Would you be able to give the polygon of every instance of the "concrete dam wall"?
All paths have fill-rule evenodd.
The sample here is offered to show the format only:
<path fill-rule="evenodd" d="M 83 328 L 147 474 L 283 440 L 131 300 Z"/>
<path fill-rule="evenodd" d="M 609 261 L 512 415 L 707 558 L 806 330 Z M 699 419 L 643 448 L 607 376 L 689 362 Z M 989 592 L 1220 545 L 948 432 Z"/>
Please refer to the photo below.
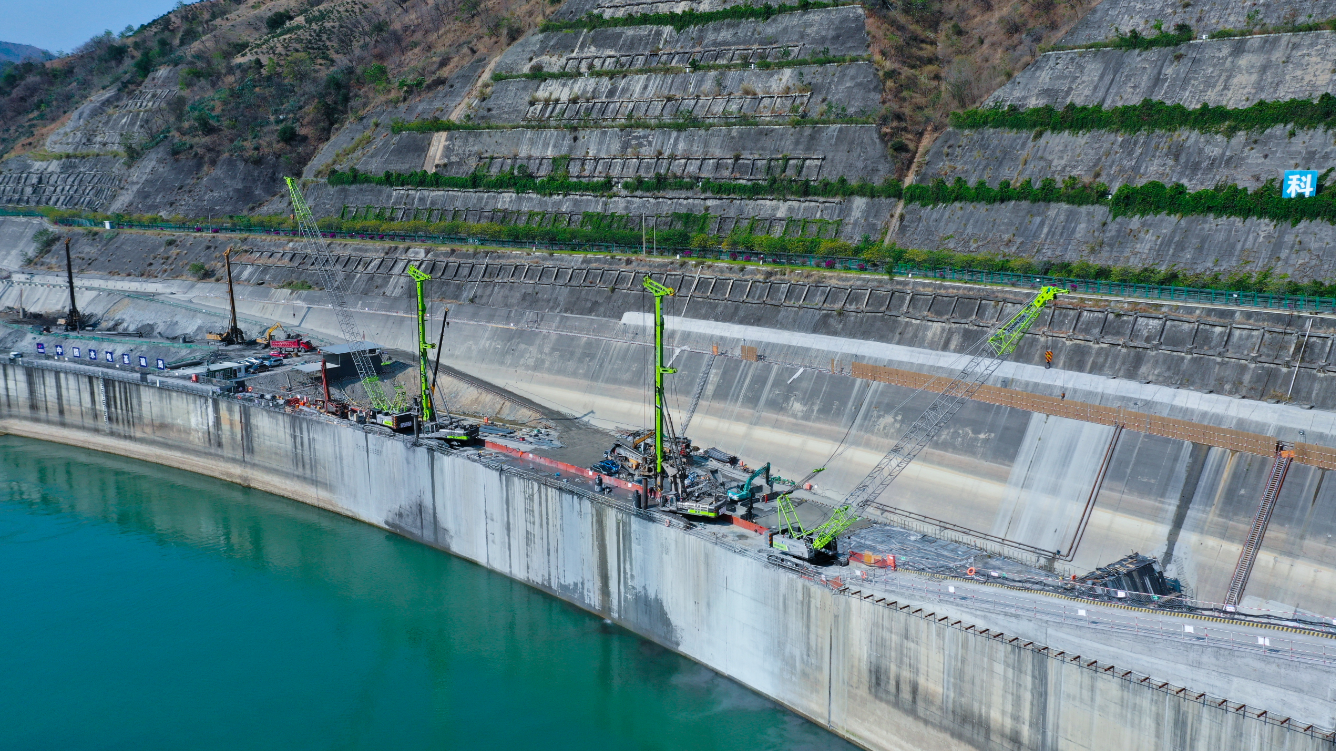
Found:
<path fill-rule="evenodd" d="M 687 525 L 527 472 L 424 447 L 348 424 L 110 378 L 5 363 L 0 366 L 0 430 L 166 463 L 273 492 L 392 530 L 493 569 L 586 608 L 703 663 L 869 749 L 1275 749 L 1325 749 L 1331 742 L 1287 718 L 1134 673 L 1071 650 L 1080 640 L 1056 647 L 1046 640 L 1005 633 L 1013 622 L 1024 634 L 1024 620 L 999 616 L 984 628 L 948 604 L 941 609 L 875 595 L 850 584 L 776 565 L 749 549 L 746 533 Z"/>
<path fill-rule="evenodd" d="M 1050 307 L 994 382 L 996 399 L 971 402 L 896 487 L 892 506 L 949 526 L 921 528 L 1072 573 L 1083 573 L 1134 550 L 1156 555 L 1198 599 L 1221 600 L 1257 506 L 1277 438 L 1301 446 L 1302 456 L 1285 486 L 1244 600 L 1252 606 L 1287 612 L 1336 610 L 1333 592 L 1332 505 L 1324 489 L 1336 436 L 1327 381 L 1336 353 L 1328 321 L 1306 322 L 1284 313 L 1106 302 L 1072 296 Z M 465 374 L 608 429 L 646 425 L 647 348 L 650 337 L 639 281 L 647 271 L 679 291 L 667 307 L 673 368 L 668 400 L 680 420 L 702 375 L 706 385 L 689 433 L 698 444 L 721 446 L 758 465 L 769 460 L 784 477 L 798 477 L 826 465 L 817 488 L 828 504 L 836 502 L 872 467 L 924 399 L 914 375 L 951 375 L 952 359 L 1025 299 L 1022 293 L 869 278 L 853 283 L 831 278 L 648 263 L 631 266 L 594 257 L 554 263 L 541 254 L 371 253 L 343 258 L 361 327 L 374 341 L 409 351 L 416 335 L 408 310 L 409 262 L 433 275 L 428 294 L 453 310 L 443 361 Z M 332 340 L 338 330 L 323 293 L 272 289 L 311 276 L 306 256 L 262 246 L 236 258 L 242 312 L 250 322 L 285 321 Z M 123 299 L 108 279 L 98 296 L 79 304 L 132 331 L 170 310 L 149 299 Z M 60 310 L 61 288 L 13 284 L 0 301 L 13 306 L 24 288 L 30 308 Z M 224 310 L 218 284 L 175 284 L 183 299 Z M 114 237 L 113 263 L 122 263 L 136 234 Z M 1287 394 L 1324 410 L 1263 401 Z M 1042 368 L 1044 350 L 1055 351 L 1056 369 Z M 1087 498 L 1095 509 L 1086 525 L 1079 524 Z M 742 347 L 756 347 L 757 361 L 742 360 Z M 875 378 L 854 367 L 890 368 Z M 150 294 L 152 282 L 124 288 Z M 1114 441 L 1114 424 L 1127 428 Z"/>

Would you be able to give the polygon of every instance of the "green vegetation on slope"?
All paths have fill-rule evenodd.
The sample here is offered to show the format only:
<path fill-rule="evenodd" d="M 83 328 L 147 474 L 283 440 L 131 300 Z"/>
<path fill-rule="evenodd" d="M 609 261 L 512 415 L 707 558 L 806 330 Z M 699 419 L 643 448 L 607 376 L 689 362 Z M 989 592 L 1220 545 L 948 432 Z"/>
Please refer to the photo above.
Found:
<path fill-rule="evenodd" d="M 1260 131 L 1271 127 L 1288 125 L 1294 128 L 1329 130 L 1336 126 L 1336 96 L 1325 92 L 1317 100 L 1297 99 L 1270 102 L 1262 101 L 1245 108 L 1203 105 L 1192 110 L 1182 105 L 1146 99 L 1139 104 L 1105 108 L 1098 105 L 1079 106 L 1071 103 L 1060 109 L 1050 106 L 1022 108 L 1016 106 L 973 109 L 952 113 L 950 118 L 951 126 L 960 129 L 996 128 L 1018 131 L 1034 131 L 1037 137 L 1045 131 L 1075 133 L 1110 131 L 1125 134 L 1155 131 L 1193 130 L 1230 136 L 1240 132 Z"/>
<path fill-rule="evenodd" d="M 1176 25 L 1171 32 L 1164 32 L 1161 27 L 1157 29 L 1158 33 L 1154 36 L 1145 36 L 1134 29 L 1125 34 L 1118 34 L 1110 40 L 1080 45 L 1054 45 L 1045 48 L 1046 51 L 1060 51 L 1080 49 L 1126 49 L 1143 50 L 1152 48 L 1177 46 L 1193 40 L 1194 32 L 1190 25 L 1181 23 Z"/>
<path fill-rule="evenodd" d="M 611 179 L 581 180 L 571 178 L 561 164 L 551 177 L 533 178 L 524 166 L 492 176 L 480 171 L 466 176 L 447 176 L 429 172 L 368 174 L 355 171 L 330 173 L 329 185 L 367 184 L 428 189 L 507 190 L 545 194 L 584 193 L 611 193 L 618 187 L 627 192 L 699 191 L 705 194 L 743 198 L 848 197 L 891 198 L 926 206 L 956 203 L 998 204 L 1011 202 L 1058 203 L 1078 206 L 1103 205 L 1115 216 L 1178 215 L 1212 215 L 1279 222 L 1322 221 L 1336 224 L 1336 193 L 1324 189 L 1333 169 L 1322 174 L 1316 197 L 1282 199 L 1276 178 L 1251 192 L 1236 185 L 1223 185 L 1192 192 L 1179 182 L 1168 186 L 1156 180 L 1138 186 L 1124 185 L 1111 192 L 1107 184 L 1084 182 L 1073 176 L 1060 183 L 1049 177 L 1036 185 L 1028 178 L 1013 185 L 1008 179 L 993 187 L 982 180 L 972 186 L 958 177 L 952 184 L 940 179 L 930 184 L 905 186 L 891 178 L 881 183 L 849 182 L 845 177 L 816 181 L 774 177 L 761 181 L 721 181 L 663 176 L 630 179 L 617 186 Z"/>
<path fill-rule="evenodd" d="M 526 168 L 522 166 L 517 170 L 510 170 L 494 175 L 478 172 L 463 176 L 451 176 L 421 171 L 410 173 L 398 173 L 387 171 L 380 176 L 359 172 L 355 167 L 345 172 L 336 170 L 331 172 L 327 181 L 330 186 L 367 184 L 388 186 L 439 189 L 502 190 L 543 195 L 563 194 L 576 192 L 589 193 L 610 193 L 615 188 L 612 180 L 575 180 L 563 175 L 536 178 L 529 174 Z"/>
<path fill-rule="evenodd" d="M 675 178 L 660 175 L 650 178 L 639 177 L 616 184 L 611 179 L 591 180 L 571 179 L 562 157 L 557 157 L 554 174 L 541 178 L 533 177 L 524 165 L 493 175 L 479 170 L 466 176 L 450 176 L 420 171 L 409 173 L 385 172 L 379 175 L 358 172 L 355 168 L 346 172 L 332 171 L 327 182 L 332 186 L 364 184 L 431 189 L 459 189 L 510 190 L 521 193 L 555 194 L 576 193 L 611 193 L 618 187 L 627 192 L 660 192 L 678 190 L 692 190 L 714 195 L 748 198 L 773 197 L 867 197 L 900 198 L 902 191 L 899 181 L 888 179 L 879 185 L 864 181 L 851 183 L 844 177 L 814 181 L 773 176 L 763 181 L 718 181 L 709 179 Z M 781 172 L 788 167 L 781 162 Z"/>
<path fill-rule="evenodd" d="M 1043 47 L 1043 51 L 1065 51 L 1091 49 L 1148 49 L 1156 47 L 1168 47 L 1188 43 L 1194 39 L 1193 30 L 1186 24 L 1177 24 L 1171 33 L 1163 31 L 1162 26 L 1156 25 L 1157 35 L 1148 37 L 1135 30 L 1114 37 L 1106 41 L 1074 45 L 1051 45 Z M 1207 38 L 1214 40 L 1287 33 L 1302 33 L 1329 30 L 1336 30 L 1336 18 L 1319 21 L 1297 24 L 1282 24 L 1275 26 L 1254 25 L 1241 29 L 1224 28 L 1211 33 Z"/>
<path fill-rule="evenodd" d="M 958 178 L 951 184 L 939 179 L 928 185 L 912 185 L 904 188 L 904 200 L 922 205 L 934 205 L 967 202 L 993 204 L 1017 201 L 1107 206 L 1112 216 L 1140 216 L 1166 214 L 1182 216 L 1207 215 L 1262 219 L 1277 222 L 1323 221 L 1336 224 L 1336 193 L 1324 190 L 1324 184 L 1331 173 L 1330 169 L 1321 176 L 1317 195 L 1310 198 L 1282 199 L 1277 178 L 1252 191 L 1231 184 L 1191 192 L 1179 182 L 1168 186 L 1156 180 L 1139 186 L 1123 185 L 1110 195 L 1109 187 L 1102 183 L 1085 183 L 1074 177 L 1069 177 L 1060 185 L 1053 179 L 1043 179 L 1037 187 L 1028 178 L 1013 186 L 1007 179 L 992 188 L 982 181 L 973 186 Z"/>
<path fill-rule="evenodd" d="M 689 10 L 679 13 L 656 13 L 631 15 L 620 17 L 607 17 L 590 13 L 579 19 L 571 21 L 545 21 L 539 27 L 539 32 L 554 32 L 651 25 L 671 26 L 678 31 L 695 26 L 730 20 L 767 20 L 779 14 L 836 7 L 847 4 L 840 2 L 813 2 L 809 0 L 802 0 L 796 4 L 764 5 L 738 5 L 715 11 L 700 12 Z"/>
<path fill-rule="evenodd" d="M 873 119 L 862 117 L 808 117 L 770 118 L 762 119 L 746 116 L 713 120 L 706 120 L 690 115 L 664 120 L 631 119 L 618 121 L 594 121 L 587 119 L 578 119 L 565 122 L 541 122 L 512 124 L 463 122 L 446 119 L 421 119 L 409 121 L 395 120 L 390 124 L 392 133 L 485 130 L 574 130 L 582 128 L 690 130 L 718 127 L 739 127 L 763 125 L 796 127 L 818 125 L 851 124 L 873 124 Z"/>
<path fill-rule="evenodd" d="M 586 76 L 599 77 L 615 77 L 654 74 L 676 74 L 688 72 L 685 66 L 661 65 L 637 68 L 617 69 L 596 69 L 578 72 L 574 71 L 552 71 L 534 70 L 524 73 L 493 73 L 492 81 L 519 79 L 535 80 L 566 79 Z M 832 55 L 819 55 L 814 57 L 770 60 L 766 59 L 753 62 L 706 64 L 694 64 L 690 67 L 695 71 L 738 70 L 752 67 L 762 70 L 790 68 L 794 67 L 865 62 L 870 60 L 870 56 L 862 55 L 836 56 Z"/>
<path fill-rule="evenodd" d="M 1108 282 L 1240 292 L 1336 297 L 1336 281 L 1313 280 L 1299 283 L 1272 268 L 1255 272 L 1189 272 L 1173 267 L 1117 267 L 1081 261 L 1045 261 L 991 253 L 961 253 L 903 248 L 866 237 L 856 244 L 834 239 L 756 235 L 747 224 L 723 238 L 706 234 L 712 215 L 683 213 L 659 218 L 673 223 L 673 228 L 655 230 L 655 244 L 661 253 L 679 253 L 691 257 L 698 249 L 738 261 L 758 260 L 747 253 L 764 253 L 771 264 L 778 254 L 807 255 L 825 258 L 861 258 L 871 265 L 918 272 L 950 269 L 1054 277 L 1075 282 Z M 558 228 L 519 224 L 491 223 L 404 221 L 328 217 L 318 220 L 322 231 L 342 233 L 347 238 L 397 241 L 410 234 L 418 242 L 458 243 L 462 237 L 515 244 L 544 243 L 586 244 L 591 247 L 570 249 L 607 252 L 609 243 L 638 249 L 641 239 L 639 216 L 585 213 L 578 227 Z M 157 215 L 125 215 L 45 208 L 33 211 L 57 222 L 90 221 L 98 225 L 107 220 L 139 229 L 175 230 L 219 226 L 219 222 L 178 216 L 169 220 Z M 296 225 L 288 216 L 236 216 L 221 225 L 225 230 L 295 232 Z M 529 212 L 516 212 L 527 223 Z"/>
<path fill-rule="evenodd" d="M 1043 261 L 986 253 L 956 253 L 944 250 L 930 251 L 892 247 L 886 248 L 872 248 L 865 256 L 891 264 L 929 271 L 940 269 L 997 272 L 1055 277 L 1075 281 L 1110 282 L 1240 292 L 1336 297 L 1336 281 L 1313 280 L 1301 283 L 1290 279 L 1289 275 L 1269 268 L 1256 273 L 1188 272 L 1171 266 L 1167 268 L 1110 266 L 1082 261 Z"/>
<path fill-rule="evenodd" d="M 109 86 L 131 86 L 143 81 L 157 64 L 173 54 L 182 32 L 173 35 L 132 30 L 120 37 L 110 32 L 94 37 L 70 55 L 54 61 L 30 60 L 6 66 L 0 76 L 0 157 L 40 131 L 52 129 L 58 121 L 94 93 Z"/>

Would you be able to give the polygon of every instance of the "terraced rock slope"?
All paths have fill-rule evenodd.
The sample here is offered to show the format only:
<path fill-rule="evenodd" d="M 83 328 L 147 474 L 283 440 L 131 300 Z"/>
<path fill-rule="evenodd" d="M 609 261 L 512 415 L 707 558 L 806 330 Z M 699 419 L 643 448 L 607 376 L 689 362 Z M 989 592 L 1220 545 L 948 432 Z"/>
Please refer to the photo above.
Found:
<path fill-rule="evenodd" d="M 1336 31 L 1320 30 L 1195 40 L 1151 49 L 1080 49 L 1047 53 L 988 99 L 987 106 L 1019 108 L 1022 114 L 1040 108 L 1096 107 L 1108 111 L 1149 101 L 1143 123 L 1125 119 L 1121 124 L 1027 129 L 1000 127 L 951 128 L 935 141 L 916 179 L 919 183 L 962 180 L 970 185 L 1052 181 L 1098 186 L 1113 192 L 1124 186 L 1181 183 L 1187 192 L 1230 186 L 1278 195 L 1281 173 L 1289 168 L 1328 171 L 1336 164 L 1336 143 L 1328 120 L 1306 124 L 1256 113 L 1259 102 L 1327 102 L 1336 89 Z M 1197 274 L 1270 273 L 1302 282 L 1336 275 L 1336 227 L 1330 218 L 1295 221 L 1238 213 L 1176 208 L 1118 212 L 1109 204 L 1076 205 L 1060 200 L 1042 203 L 1018 201 L 989 204 L 955 202 L 909 205 L 891 240 L 904 247 L 1006 255 L 1044 262 L 1061 261 L 1144 269 L 1174 268 Z M 1252 4 L 1188 4 L 1139 0 L 1105 0 L 1063 40 L 1086 44 L 1128 17 L 1159 19 L 1201 24 L 1192 31 L 1213 32 L 1251 12 Z M 1336 11 L 1322 3 L 1280 2 L 1254 4 L 1273 20 L 1335 16 Z M 1187 112 L 1205 106 L 1242 111 L 1238 126 L 1216 127 L 1191 123 Z M 1161 104 L 1186 107 L 1177 114 L 1150 110 Z"/>
<path fill-rule="evenodd" d="M 543 32 L 531 35 L 504 52 L 453 115 L 455 122 L 434 132 L 397 132 L 382 136 L 398 170 L 454 175 L 518 173 L 620 182 L 634 177 L 761 182 L 774 178 L 880 182 L 896 174 L 896 166 L 872 119 L 881 107 L 881 84 L 870 61 L 864 9 L 850 6 L 778 14 L 767 20 L 723 20 L 677 30 L 665 24 Z M 335 187 L 316 185 L 309 199 L 319 214 L 407 220 L 490 222 L 562 227 L 579 226 L 591 214 L 624 227 L 646 227 L 649 233 L 690 223 L 701 232 L 717 236 L 740 233 L 836 238 L 852 242 L 879 235 L 894 203 L 888 199 L 791 197 L 747 200 L 706 195 L 692 189 L 629 193 L 573 192 L 551 196 L 505 191 L 441 190 L 365 185 Z M 602 5 L 593 11 L 604 15 L 649 12 L 638 5 Z M 353 165 L 372 174 L 390 167 L 370 154 Z M 567 3 L 554 18 L 576 18 L 582 7 Z M 702 12 L 713 8 L 709 3 L 669 3 Z M 306 174 L 318 175 L 322 160 L 318 157 Z M 835 57 L 841 62 L 798 64 Z"/>

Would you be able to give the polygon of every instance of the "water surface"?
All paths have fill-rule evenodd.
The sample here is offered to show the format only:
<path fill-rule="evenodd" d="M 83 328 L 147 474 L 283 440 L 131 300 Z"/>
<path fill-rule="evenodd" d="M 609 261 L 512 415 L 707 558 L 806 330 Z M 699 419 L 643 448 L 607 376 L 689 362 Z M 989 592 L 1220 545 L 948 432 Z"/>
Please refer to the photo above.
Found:
<path fill-rule="evenodd" d="M 254 490 L 156 465 L 12 436 L 0 439 L 0 749 L 304 749 L 539 748 L 552 749 L 854 749 L 849 744 L 727 679 L 575 607 L 467 562 L 348 519 Z"/>

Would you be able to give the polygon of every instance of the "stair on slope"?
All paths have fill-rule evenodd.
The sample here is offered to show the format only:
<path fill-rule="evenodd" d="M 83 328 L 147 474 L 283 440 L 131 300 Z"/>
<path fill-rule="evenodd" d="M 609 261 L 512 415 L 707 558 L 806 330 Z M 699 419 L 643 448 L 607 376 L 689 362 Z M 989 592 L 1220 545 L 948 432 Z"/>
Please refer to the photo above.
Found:
<path fill-rule="evenodd" d="M 1295 452 L 1278 443 L 1269 478 L 1248 537 L 1244 545 L 1232 577 L 1225 599 L 1225 604 L 1232 606 L 1238 605 L 1249 578 L 1282 486 Z"/>

